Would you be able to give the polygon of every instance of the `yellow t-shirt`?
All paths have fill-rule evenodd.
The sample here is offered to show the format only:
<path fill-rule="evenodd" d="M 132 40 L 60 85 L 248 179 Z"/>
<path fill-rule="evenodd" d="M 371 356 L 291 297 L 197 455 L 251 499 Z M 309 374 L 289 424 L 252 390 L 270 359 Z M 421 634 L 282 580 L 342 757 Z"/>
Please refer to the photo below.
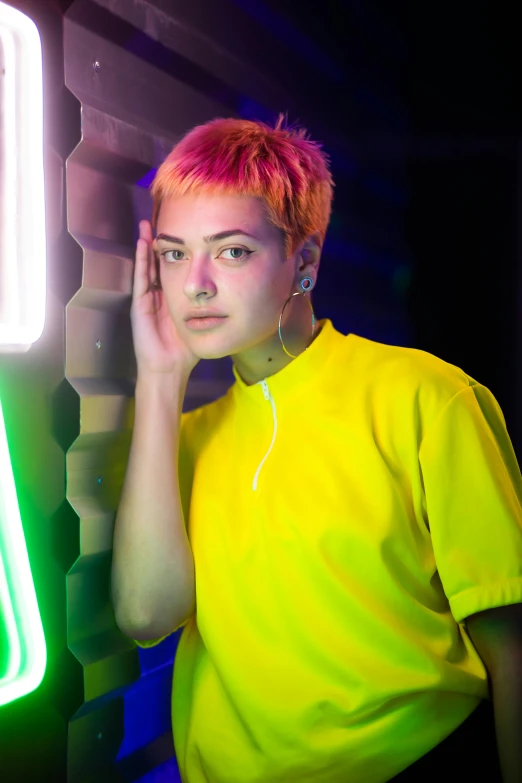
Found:
<path fill-rule="evenodd" d="M 197 609 L 182 631 L 174 666 L 171 716 L 177 761 L 185 783 L 383 783 L 418 759 L 459 726 L 488 694 L 487 673 L 462 622 L 470 613 L 522 601 L 522 478 L 500 407 L 491 392 L 460 369 L 424 351 L 380 343 L 351 333 L 345 337 L 326 318 L 310 347 L 281 371 L 248 387 L 234 370 L 235 382 L 221 399 L 182 415 L 180 474 L 183 506 L 195 563 Z"/>

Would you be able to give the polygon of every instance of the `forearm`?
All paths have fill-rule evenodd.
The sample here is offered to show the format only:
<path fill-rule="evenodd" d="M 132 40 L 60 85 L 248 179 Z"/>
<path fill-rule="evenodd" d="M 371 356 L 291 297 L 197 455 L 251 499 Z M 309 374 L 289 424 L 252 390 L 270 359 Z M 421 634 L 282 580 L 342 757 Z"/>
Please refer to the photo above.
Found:
<path fill-rule="evenodd" d="M 153 636 L 162 636 L 175 628 L 187 615 L 195 595 L 193 558 L 185 527 L 178 483 L 178 458 L 179 422 L 185 385 L 180 380 L 179 385 L 173 380 L 142 383 L 137 379 L 135 418 L 130 454 L 123 488 L 115 523 L 111 583 L 112 599 L 117 622 L 122 631 L 131 635 L 142 627 L 149 627 Z"/>
<path fill-rule="evenodd" d="M 522 657 L 515 657 L 496 672 L 495 676 L 491 678 L 491 683 L 495 720 L 495 726 L 497 745 L 504 783 L 521 783 L 522 779 Z"/>

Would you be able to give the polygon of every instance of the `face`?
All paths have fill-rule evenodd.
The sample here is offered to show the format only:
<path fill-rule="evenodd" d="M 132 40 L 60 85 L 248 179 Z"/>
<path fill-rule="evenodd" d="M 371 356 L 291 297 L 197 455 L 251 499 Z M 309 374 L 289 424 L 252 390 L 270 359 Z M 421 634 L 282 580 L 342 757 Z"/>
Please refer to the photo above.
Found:
<path fill-rule="evenodd" d="M 158 217 L 154 249 L 158 255 L 161 284 L 171 316 L 180 335 L 198 357 L 207 359 L 240 354 L 271 347 L 274 340 L 278 343 L 279 315 L 287 298 L 298 289 L 296 284 L 308 270 L 297 264 L 298 256 L 284 260 L 282 234 L 267 221 L 262 201 L 253 196 L 217 195 L 190 195 L 163 200 Z M 200 307 L 209 308 L 227 316 L 217 327 L 196 331 L 191 330 L 184 320 L 188 311 Z M 232 230 L 244 231 L 251 236 L 235 234 L 226 238 L 212 239 L 213 235 Z"/>

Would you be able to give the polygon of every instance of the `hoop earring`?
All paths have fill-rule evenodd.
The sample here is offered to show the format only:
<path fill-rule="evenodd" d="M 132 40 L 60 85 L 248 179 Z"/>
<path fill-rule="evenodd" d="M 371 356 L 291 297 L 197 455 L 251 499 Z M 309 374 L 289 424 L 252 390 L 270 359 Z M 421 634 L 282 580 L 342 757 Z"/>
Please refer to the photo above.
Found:
<path fill-rule="evenodd" d="M 300 284 L 302 291 L 292 294 L 286 301 L 281 312 L 279 320 L 279 336 L 283 349 L 287 355 L 294 359 L 298 357 L 290 354 L 284 345 L 281 330 L 281 324 L 284 311 L 287 304 L 294 296 L 302 295 L 311 290 L 314 284 L 312 278 L 308 276 L 301 279 Z M 312 304 L 305 296 L 305 299 L 308 303 L 312 312 L 312 338 L 315 330 L 315 316 Z"/>

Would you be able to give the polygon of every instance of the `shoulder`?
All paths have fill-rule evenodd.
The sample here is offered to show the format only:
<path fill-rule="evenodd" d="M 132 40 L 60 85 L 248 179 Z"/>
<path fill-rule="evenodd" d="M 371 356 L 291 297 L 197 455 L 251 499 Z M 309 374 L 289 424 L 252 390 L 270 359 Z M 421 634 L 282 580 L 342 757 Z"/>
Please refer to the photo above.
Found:
<path fill-rule="evenodd" d="M 422 423 L 427 426 L 453 397 L 461 391 L 478 383 L 462 369 L 427 351 L 412 347 L 392 345 L 362 337 L 353 334 L 354 344 L 351 356 L 358 377 L 363 378 L 369 394 L 376 394 L 381 400 L 385 394 L 387 400 L 395 407 L 402 408 L 406 406 L 418 413 Z"/>
<path fill-rule="evenodd" d="M 388 380 L 398 385 L 409 385 L 415 388 L 426 386 L 442 387 L 449 391 L 451 395 L 476 382 L 464 370 L 427 351 L 410 347 L 393 345 L 373 340 L 357 335 L 351 335 L 355 342 L 353 356 L 359 365 L 364 366 L 370 377 L 380 381 Z"/>

